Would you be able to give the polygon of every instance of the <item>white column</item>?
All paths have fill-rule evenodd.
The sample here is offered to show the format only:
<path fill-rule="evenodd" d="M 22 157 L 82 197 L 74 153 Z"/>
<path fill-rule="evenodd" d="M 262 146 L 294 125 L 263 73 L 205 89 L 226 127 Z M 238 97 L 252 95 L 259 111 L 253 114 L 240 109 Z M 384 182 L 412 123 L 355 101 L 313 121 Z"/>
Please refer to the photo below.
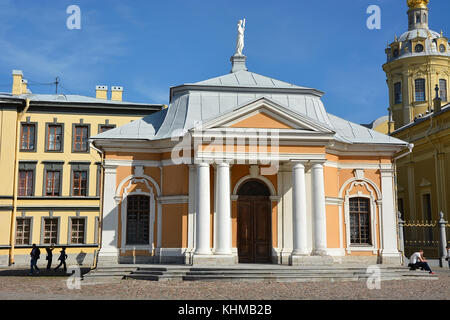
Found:
<path fill-rule="evenodd" d="M 100 248 L 99 257 L 108 257 L 117 258 L 118 254 L 117 242 L 118 218 L 118 206 L 115 199 L 116 187 L 116 166 L 109 165 L 105 165 L 104 170 L 103 204 L 102 221 L 101 250 Z"/>
<path fill-rule="evenodd" d="M 217 226 L 215 229 L 217 233 L 217 244 L 215 254 L 226 255 L 231 254 L 231 221 L 230 198 L 230 165 L 226 161 L 217 165 L 217 213 Z"/>
<path fill-rule="evenodd" d="M 208 163 L 201 163 L 197 165 L 196 202 L 196 249 L 195 254 L 200 255 L 206 255 L 211 254 L 210 239 L 210 168 Z"/>
<path fill-rule="evenodd" d="M 294 165 L 292 173 L 293 173 L 293 195 L 292 199 L 293 207 L 293 255 L 304 255 L 308 254 L 307 247 L 307 228 L 306 195 L 305 172 L 305 167 L 302 163 L 298 163 Z"/>
<path fill-rule="evenodd" d="M 188 212 L 188 249 L 192 252 L 193 248 L 195 248 L 195 218 L 196 206 L 195 201 L 196 189 L 196 167 L 193 165 L 189 165 L 189 189 Z"/>
<path fill-rule="evenodd" d="M 326 218 L 325 197 L 324 182 L 323 165 L 317 163 L 312 165 L 312 189 L 313 187 L 312 195 L 313 199 L 312 203 L 314 226 L 314 247 L 313 251 L 315 255 L 325 255 L 327 246 L 326 242 Z"/>
<path fill-rule="evenodd" d="M 382 249 L 381 253 L 383 258 L 387 258 L 391 257 L 398 258 L 399 254 L 397 238 L 397 222 L 394 203 L 393 170 L 391 169 L 380 169 L 381 177 L 382 207 L 381 214 L 381 227 L 382 233 L 381 237 L 382 241 Z"/>

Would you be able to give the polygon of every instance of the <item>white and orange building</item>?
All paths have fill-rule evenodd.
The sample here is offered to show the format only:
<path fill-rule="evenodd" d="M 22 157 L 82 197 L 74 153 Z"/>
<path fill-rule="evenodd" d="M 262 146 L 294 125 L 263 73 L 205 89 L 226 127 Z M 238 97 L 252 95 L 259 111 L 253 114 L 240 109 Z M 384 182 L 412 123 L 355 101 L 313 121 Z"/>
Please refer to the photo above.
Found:
<path fill-rule="evenodd" d="M 205 81 L 172 87 L 170 91 L 170 104 L 168 108 L 91 138 L 93 145 L 104 154 L 104 184 L 102 226 L 98 264 L 125 263 L 234 264 L 239 263 L 312 264 L 355 263 L 401 263 L 397 231 L 394 155 L 408 147 L 406 142 L 371 130 L 327 113 L 321 99 L 323 91 L 294 85 L 250 72 L 246 68 L 244 56 L 232 56 L 232 73 Z"/>

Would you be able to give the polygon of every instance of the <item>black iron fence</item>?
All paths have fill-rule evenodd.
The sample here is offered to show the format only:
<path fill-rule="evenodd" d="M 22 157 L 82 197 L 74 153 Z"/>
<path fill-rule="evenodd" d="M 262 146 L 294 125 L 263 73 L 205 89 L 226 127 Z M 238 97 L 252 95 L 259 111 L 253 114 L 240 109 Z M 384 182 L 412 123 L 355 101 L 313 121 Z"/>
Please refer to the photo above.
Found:
<path fill-rule="evenodd" d="M 399 230 L 401 250 L 403 251 L 405 256 L 407 257 L 421 249 L 424 250 L 424 257 L 432 259 L 442 259 L 446 257 L 447 253 L 445 248 L 450 244 L 450 224 L 443 219 L 443 213 L 440 213 L 440 220 L 436 221 L 403 221 L 399 213 Z"/>

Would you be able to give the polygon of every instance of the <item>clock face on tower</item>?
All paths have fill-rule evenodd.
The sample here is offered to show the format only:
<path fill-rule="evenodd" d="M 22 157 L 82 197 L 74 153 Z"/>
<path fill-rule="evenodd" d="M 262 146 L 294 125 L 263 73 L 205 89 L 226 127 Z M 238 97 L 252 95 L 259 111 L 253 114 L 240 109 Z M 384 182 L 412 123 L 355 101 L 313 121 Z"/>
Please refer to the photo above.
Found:
<path fill-rule="evenodd" d="M 423 46 L 422 44 L 417 44 L 415 47 L 415 52 L 419 53 L 423 52 L 424 47 Z"/>
<path fill-rule="evenodd" d="M 443 44 L 441 44 L 439 48 L 439 49 L 441 53 L 445 53 L 446 51 L 446 46 Z"/>

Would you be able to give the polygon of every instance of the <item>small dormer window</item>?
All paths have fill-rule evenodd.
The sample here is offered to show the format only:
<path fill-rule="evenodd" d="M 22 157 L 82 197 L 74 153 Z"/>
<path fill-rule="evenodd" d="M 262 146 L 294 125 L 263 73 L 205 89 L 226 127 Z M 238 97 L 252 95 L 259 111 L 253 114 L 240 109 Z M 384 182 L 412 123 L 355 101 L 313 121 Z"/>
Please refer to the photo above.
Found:
<path fill-rule="evenodd" d="M 439 47 L 439 49 L 441 53 L 445 53 L 446 51 L 446 46 L 443 44 L 442 43 Z"/>
<path fill-rule="evenodd" d="M 397 48 L 395 50 L 394 48 L 393 54 L 394 59 L 395 58 L 399 56 L 399 49 Z"/>
<path fill-rule="evenodd" d="M 422 44 L 417 44 L 415 47 L 415 52 L 419 53 L 423 52 L 424 48 Z"/>

